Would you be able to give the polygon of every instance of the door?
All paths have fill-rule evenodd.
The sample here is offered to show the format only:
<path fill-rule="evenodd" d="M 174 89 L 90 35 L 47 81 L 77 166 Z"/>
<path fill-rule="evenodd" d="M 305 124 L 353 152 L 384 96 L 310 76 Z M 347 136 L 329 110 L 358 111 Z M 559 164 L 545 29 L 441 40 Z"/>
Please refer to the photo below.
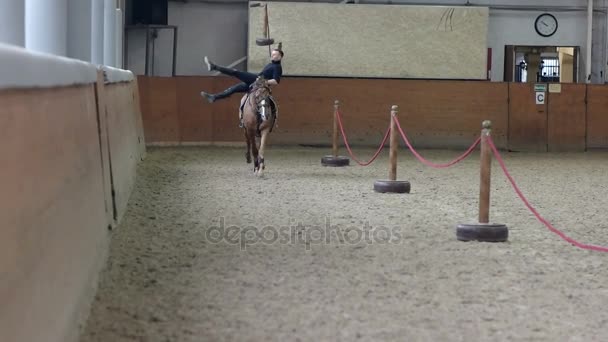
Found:
<path fill-rule="evenodd" d="M 547 91 L 540 98 L 545 103 L 541 104 L 537 104 L 537 96 L 534 83 L 509 83 L 509 110 L 508 149 L 512 151 L 547 152 Z"/>
<path fill-rule="evenodd" d="M 560 85 L 553 85 L 557 88 L 549 94 L 548 109 L 548 149 L 550 152 L 557 151 L 585 151 L 586 139 L 586 106 L 585 102 L 586 92 L 586 84 L 558 84 Z"/>

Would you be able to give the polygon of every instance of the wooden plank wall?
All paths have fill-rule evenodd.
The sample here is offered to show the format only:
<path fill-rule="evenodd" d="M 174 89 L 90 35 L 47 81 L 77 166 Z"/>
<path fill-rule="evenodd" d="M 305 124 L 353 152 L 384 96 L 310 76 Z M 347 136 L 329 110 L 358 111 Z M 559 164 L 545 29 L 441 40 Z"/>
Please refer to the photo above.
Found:
<path fill-rule="evenodd" d="M 587 113 L 586 126 L 587 130 L 586 137 L 586 144 L 588 149 L 603 148 L 608 148 L 608 87 L 601 85 L 589 85 L 587 88 Z"/>
<path fill-rule="evenodd" d="M 108 228 L 118 226 L 135 180 L 136 162 L 140 160 L 145 151 L 139 143 L 141 129 L 138 125 L 140 114 L 135 102 L 136 82 L 104 84 L 103 71 L 98 71 L 96 82 L 69 86 L 61 85 L 50 87 L 42 77 L 39 85 L 31 85 L 26 88 L 0 89 L 0 126 L 3 132 L 3 142 L 0 146 L 2 165 L 0 204 L 0 276 L 0 341 L 72 341 L 77 334 L 90 307 L 100 271 L 105 263 L 109 249 L 110 235 Z M 116 217 L 113 208 L 118 208 Z M 173 115 L 173 108 L 167 112 Z"/>
<path fill-rule="evenodd" d="M 585 150 L 585 132 L 586 128 L 585 121 L 585 109 L 586 84 L 561 84 L 561 92 L 549 92 L 547 100 L 548 102 L 548 147 L 549 151 L 580 151 Z"/>
<path fill-rule="evenodd" d="M 534 84 L 526 83 L 509 83 L 509 108 L 508 110 L 509 124 L 508 149 L 514 151 L 547 151 L 547 104 L 537 105 L 534 90 Z"/>
<path fill-rule="evenodd" d="M 420 148 L 466 148 L 479 135 L 482 120 L 491 120 L 493 124 L 493 138 L 499 148 L 517 151 L 581 151 L 587 148 L 608 148 L 608 120 L 604 114 L 607 104 L 608 87 L 579 84 L 562 84 L 561 93 L 546 93 L 545 105 L 536 105 L 534 84 L 473 81 L 444 81 L 376 79 L 304 78 L 284 78 L 273 93 L 279 104 L 279 123 L 270 137 L 270 144 L 277 145 L 325 146 L 330 145 L 334 100 L 340 100 L 340 108 L 349 142 L 354 146 L 377 147 L 389 123 L 390 106 L 397 105 L 400 122 L 414 145 Z M 238 127 L 238 105 L 241 94 L 210 104 L 200 96 L 200 91 L 219 92 L 239 81 L 224 76 L 214 77 L 197 76 L 168 78 L 139 76 L 146 144 L 243 143 L 243 133 Z M 589 105 L 584 104 L 588 91 Z"/>

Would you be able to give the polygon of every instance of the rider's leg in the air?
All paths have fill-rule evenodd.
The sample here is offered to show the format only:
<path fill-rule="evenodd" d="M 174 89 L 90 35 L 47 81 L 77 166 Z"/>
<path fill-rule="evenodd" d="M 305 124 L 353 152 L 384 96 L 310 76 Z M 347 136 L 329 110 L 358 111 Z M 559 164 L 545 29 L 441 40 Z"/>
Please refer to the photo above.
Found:
<path fill-rule="evenodd" d="M 257 75 L 252 73 L 244 72 L 229 68 L 222 67 L 210 62 L 207 56 L 205 56 L 204 61 L 207 66 L 208 71 L 218 71 L 224 74 L 235 77 L 242 81 L 242 82 L 232 86 L 221 92 L 216 94 L 212 94 L 202 91 L 201 96 L 205 97 L 212 104 L 214 101 L 228 97 L 235 93 L 245 93 L 249 90 L 249 86 L 256 81 Z M 243 127 L 242 117 L 239 117 L 240 120 L 239 127 Z"/>
<path fill-rule="evenodd" d="M 216 94 L 210 94 L 205 92 L 201 92 L 201 95 L 207 98 L 207 100 L 211 103 L 216 100 L 224 98 L 229 96 L 236 92 L 247 92 L 249 86 L 256 81 L 257 75 L 247 72 L 239 71 L 235 69 L 227 68 L 220 66 L 216 65 L 209 61 L 207 56 L 205 56 L 204 61 L 207 66 L 208 71 L 212 71 L 216 70 L 224 74 L 235 77 L 242 81 L 242 82 L 227 89 L 220 93 Z"/>

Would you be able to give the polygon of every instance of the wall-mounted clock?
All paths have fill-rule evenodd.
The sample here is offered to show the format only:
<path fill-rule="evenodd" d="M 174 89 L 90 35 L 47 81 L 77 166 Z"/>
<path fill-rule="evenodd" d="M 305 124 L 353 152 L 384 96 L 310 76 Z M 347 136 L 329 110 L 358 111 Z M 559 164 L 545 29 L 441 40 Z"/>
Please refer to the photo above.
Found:
<path fill-rule="evenodd" d="M 558 22 L 556 18 L 552 15 L 548 13 L 543 13 L 536 18 L 535 25 L 535 29 L 538 34 L 544 37 L 549 37 L 555 34 L 557 30 L 558 26 Z"/>

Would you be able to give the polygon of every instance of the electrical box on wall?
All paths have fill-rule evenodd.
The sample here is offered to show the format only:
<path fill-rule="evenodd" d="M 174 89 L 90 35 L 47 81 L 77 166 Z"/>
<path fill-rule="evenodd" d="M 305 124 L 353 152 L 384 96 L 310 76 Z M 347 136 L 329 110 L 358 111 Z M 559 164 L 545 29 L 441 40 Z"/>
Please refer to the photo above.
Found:
<path fill-rule="evenodd" d="M 126 17 L 127 25 L 168 25 L 168 0 L 129 0 L 126 7 L 127 9 Z"/>

